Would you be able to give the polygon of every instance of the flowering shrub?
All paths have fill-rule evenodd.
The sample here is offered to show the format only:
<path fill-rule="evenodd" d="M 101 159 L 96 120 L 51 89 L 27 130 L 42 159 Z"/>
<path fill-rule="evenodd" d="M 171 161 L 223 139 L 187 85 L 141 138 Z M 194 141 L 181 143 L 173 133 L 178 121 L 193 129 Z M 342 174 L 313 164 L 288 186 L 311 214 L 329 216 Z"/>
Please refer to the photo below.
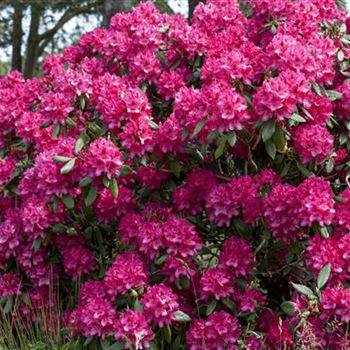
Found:
<path fill-rule="evenodd" d="M 345 13 L 334 0 L 209 0 L 196 8 L 191 25 L 181 16 L 160 14 L 151 2 L 142 3 L 131 13 L 114 15 L 109 29 L 97 29 L 82 36 L 76 46 L 69 47 L 60 55 L 48 56 L 43 63 L 44 77 L 26 80 L 17 71 L 0 78 L 0 284 L 2 316 L 21 323 L 28 332 L 39 323 L 47 329 L 60 327 L 101 349 L 181 349 L 198 350 L 251 349 L 349 349 L 350 295 L 350 181 L 350 104 L 350 37 L 346 32 Z"/>

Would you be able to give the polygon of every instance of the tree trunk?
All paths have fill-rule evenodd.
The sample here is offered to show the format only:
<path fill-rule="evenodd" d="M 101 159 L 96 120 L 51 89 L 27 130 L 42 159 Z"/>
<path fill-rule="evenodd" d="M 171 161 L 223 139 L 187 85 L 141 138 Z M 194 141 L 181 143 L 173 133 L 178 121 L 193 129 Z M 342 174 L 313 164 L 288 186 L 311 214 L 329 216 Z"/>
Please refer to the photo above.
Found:
<path fill-rule="evenodd" d="M 133 5 L 133 1 L 131 0 L 105 0 L 104 3 L 103 22 L 103 26 L 105 27 L 109 27 L 110 20 L 112 16 L 116 13 L 121 12 L 130 12 L 132 9 Z"/>
<path fill-rule="evenodd" d="M 12 70 L 22 71 L 22 58 L 21 51 L 23 32 L 22 27 L 23 9 L 23 5 L 19 3 L 15 3 L 14 8 L 13 20 L 12 39 L 11 37 L 12 43 L 12 49 L 11 66 Z"/>
<path fill-rule="evenodd" d="M 205 0 L 188 0 L 189 16 L 187 17 L 191 20 L 192 19 L 195 7 L 200 3 L 198 2 L 205 2 Z"/>
<path fill-rule="evenodd" d="M 26 53 L 26 58 L 24 70 L 24 77 L 28 78 L 32 77 L 37 63 L 38 55 L 39 35 L 39 31 L 41 12 L 41 7 L 37 4 L 32 4 L 31 7 L 31 18 L 30 27 L 27 44 L 26 49 L 27 55 Z"/>

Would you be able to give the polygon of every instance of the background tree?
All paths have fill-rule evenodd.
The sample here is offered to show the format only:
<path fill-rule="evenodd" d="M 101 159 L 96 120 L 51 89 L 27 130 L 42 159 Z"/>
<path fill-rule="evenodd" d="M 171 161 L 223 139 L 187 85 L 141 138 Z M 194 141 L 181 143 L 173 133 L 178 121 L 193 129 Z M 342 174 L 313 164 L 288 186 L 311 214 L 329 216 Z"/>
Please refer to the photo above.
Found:
<path fill-rule="evenodd" d="M 31 77 L 34 73 L 39 59 L 44 53 L 50 43 L 57 39 L 57 35 L 68 22 L 73 18 L 79 16 L 98 15 L 102 12 L 103 0 L 63 1 L 65 0 L 22 0 L 12 1 L 6 0 L 1 3 L 0 8 L 1 29 L 0 44 L 3 49 L 11 46 L 11 69 L 16 69 L 23 72 L 26 77 Z M 27 31 L 23 29 L 25 22 L 28 27 Z M 28 35 L 24 35 L 26 31 Z"/>
<path fill-rule="evenodd" d="M 77 1 L 55 0 L 19 0 L 15 1 L 3 0 L 0 4 L 0 46 L 2 53 L 0 51 L 0 74 L 6 73 L 9 69 L 21 71 L 28 78 L 39 73 L 37 70 L 38 64 L 46 54 L 60 51 L 65 46 L 74 43 L 74 39 L 79 37 L 82 33 L 99 24 L 108 28 L 109 20 L 116 12 L 127 12 L 143 0 L 81 0 Z M 172 6 L 177 2 L 177 9 L 181 9 L 184 14 L 188 8 L 189 19 L 191 18 L 195 7 L 200 2 L 206 0 L 152 0 L 161 12 L 174 13 Z M 68 32 L 66 24 L 75 18 L 76 28 L 69 24 Z"/>

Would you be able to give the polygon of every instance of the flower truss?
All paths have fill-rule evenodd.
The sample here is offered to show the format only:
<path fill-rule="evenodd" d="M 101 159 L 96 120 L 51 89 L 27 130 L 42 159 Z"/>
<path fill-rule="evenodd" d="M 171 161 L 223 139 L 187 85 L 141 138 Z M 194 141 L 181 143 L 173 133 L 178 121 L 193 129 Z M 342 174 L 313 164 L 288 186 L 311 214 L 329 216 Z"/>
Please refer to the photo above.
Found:
<path fill-rule="evenodd" d="M 60 323 L 73 336 L 85 338 L 104 348 L 218 350 L 349 349 L 350 295 L 350 79 L 350 37 L 347 33 L 346 17 L 340 1 L 326 0 L 209 0 L 196 6 L 191 25 L 183 16 L 161 14 L 151 2 L 144 2 L 129 13 L 116 14 L 111 20 L 109 29 L 96 29 L 80 38 L 76 46 L 68 47 L 62 54 L 45 57 L 42 78 L 25 80 L 19 72 L 13 72 L 0 78 L 0 288 L 2 314 L 10 318 L 20 317 L 28 332 L 39 323 L 50 329 Z"/>

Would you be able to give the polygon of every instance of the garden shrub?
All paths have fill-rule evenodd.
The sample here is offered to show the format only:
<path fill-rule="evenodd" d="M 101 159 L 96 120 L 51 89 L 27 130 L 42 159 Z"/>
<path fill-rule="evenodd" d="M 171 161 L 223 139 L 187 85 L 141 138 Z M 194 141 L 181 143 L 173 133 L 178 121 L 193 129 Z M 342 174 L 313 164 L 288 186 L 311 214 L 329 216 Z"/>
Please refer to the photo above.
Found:
<path fill-rule="evenodd" d="M 349 36 L 346 32 L 345 14 L 335 1 L 311 0 L 209 0 L 196 8 L 191 26 L 183 16 L 162 14 L 149 2 L 141 4 L 130 13 L 114 15 L 108 30 L 99 28 L 82 36 L 76 46 L 68 47 L 62 54 L 48 56 L 43 62 L 43 77 L 26 80 L 17 71 L 0 78 L 0 184 L 0 260 L 1 266 L 0 289 L 3 322 L 20 320 L 24 333 L 39 323 L 46 330 L 63 330 L 103 349 L 187 349 L 192 350 L 257 349 L 349 349 L 350 293 L 350 194 L 349 171 L 350 127 Z"/>

